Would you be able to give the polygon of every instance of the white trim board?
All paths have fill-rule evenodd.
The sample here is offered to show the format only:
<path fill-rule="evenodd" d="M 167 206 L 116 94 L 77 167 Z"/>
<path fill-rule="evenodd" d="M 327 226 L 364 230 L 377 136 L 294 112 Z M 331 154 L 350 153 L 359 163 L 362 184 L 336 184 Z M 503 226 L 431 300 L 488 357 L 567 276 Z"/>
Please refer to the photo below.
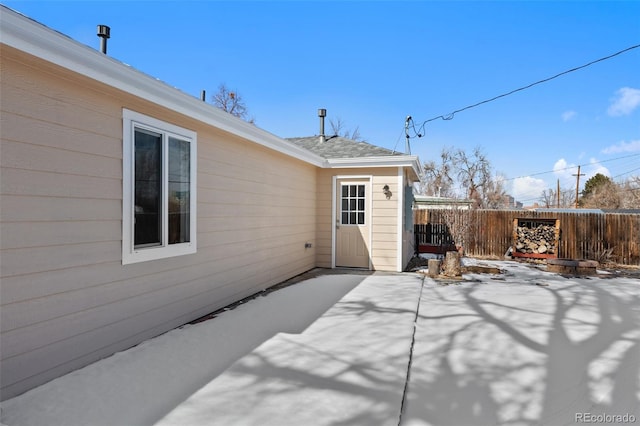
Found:
<path fill-rule="evenodd" d="M 337 183 L 339 179 L 369 180 L 369 186 L 368 201 L 367 205 L 368 213 L 367 219 L 369 224 L 369 270 L 372 270 L 373 265 L 372 264 L 373 250 L 372 246 L 373 242 L 373 226 L 372 222 L 373 214 L 373 175 L 334 175 L 332 178 L 332 219 L 331 268 L 336 269 L 336 224 L 338 219 L 337 214 Z"/>
<path fill-rule="evenodd" d="M 368 157 L 347 158 L 327 159 L 326 162 L 325 168 L 365 168 L 369 167 L 373 168 L 382 167 L 408 167 L 412 169 L 418 179 L 422 171 L 418 156 L 413 156 L 402 155 L 400 156 L 390 156 Z"/>
<path fill-rule="evenodd" d="M 396 272 L 402 272 L 403 266 L 403 256 L 404 240 L 403 241 L 404 232 L 404 168 L 400 165 L 398 168 L 397 194 L 398 192 L 397 203 L 397 236 L 398 240 L 397 243 Z"/>

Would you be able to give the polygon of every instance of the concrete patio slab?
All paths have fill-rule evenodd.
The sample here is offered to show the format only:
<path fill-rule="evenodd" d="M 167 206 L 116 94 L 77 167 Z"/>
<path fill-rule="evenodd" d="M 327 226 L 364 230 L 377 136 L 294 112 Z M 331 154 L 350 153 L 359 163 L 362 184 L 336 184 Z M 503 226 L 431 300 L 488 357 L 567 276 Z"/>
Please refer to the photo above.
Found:
<path fill-rule="evenodd" d="M 466 272 L 462 279 L 431 279 L 419 274 L 352 273 L 348 271 L 319 271 L 299 278 L 300 282 L 249 300 L 209 321 L 183 327 L 46 384 L 23 395 L 3 402 L 1 423 L 11 426 L 38 425 L 146 426 L 157 425 L 206 426 L 296 425 L 393 426 L 453 425 L 458 426 L 608 424 L 640 423 L 640 279 L 631 274 L 609 274 L 601 271 L 594 277 L 562 276 L 540 267 L 516 262 L 479 261 L 465 258 Z"/>
<path fill-rule="evenodd" d="M 446 285 L 427 279 L 422 295 L 406 406 L 402 424 L 408 426 L 441 425 L 557 425 L 582 424 L 590 416 L 601 416 L 601 423 L 622 424 L 624 419 L 640 422 L 640 279 L 621 279 L 564 277 L 529 265 L 508 262 L 490 262 L 506 271 L 499 276 L 469 275 L 461 283 Z"/>
<path fill-rule="evenodd" d="M 416 275 L 405 274 L 401 275 L 376 274 L 367 278 L 338 302 L 301 334 L 279 334 L 234 364 L 224 373 L 201 389 L 162 420 L 157 425 L 296 425 L 381 425 L 398 424 L 422 279 Z"/>

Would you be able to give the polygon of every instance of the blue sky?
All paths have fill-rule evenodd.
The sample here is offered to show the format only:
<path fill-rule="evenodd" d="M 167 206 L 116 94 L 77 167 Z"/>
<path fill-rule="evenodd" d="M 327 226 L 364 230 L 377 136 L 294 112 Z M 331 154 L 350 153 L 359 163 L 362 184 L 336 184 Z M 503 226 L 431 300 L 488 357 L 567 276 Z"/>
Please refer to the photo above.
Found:
<path fill-rule="evenodd" d="M 409 114 L 418 125 L 429 119 L 493 97 L 628 48 L 640 44 L 640 1 L 441 1 L 325 1 L 321 2 L 299 1 L 140 1 L 22 1 L 3 1 L 4 4 L 87 45 L 98 48 L 97 24 L 110 25 L 109 55 L 198 98 L 203 88 L 210 97 L 222 82 L 242 95 L 258 126 L 283 138 L 318 134 L 317 108 L 327 108 L 327 119 L 341 119 L 349 130 L 357 127 L 367 142 L 404 151 L 404 120 Z M 575 188 L 576 165 L 582 165 L 582 184 L 597 172 L 619 181 L 640 174 L 640 47 L 615 57 L 498 100 L 456 114 L 452 121 L 435 120 L 426 124 L 423 137 L 411 139 L 412 152 L 424 161 L 435 159 L 444 147 L 469 150 L 480 145 L 497 173 L 505 175 L 508 192 L 527 205 L 535 202 L 544 188 L 555 188 L 558 178 L 563 189 Z"/>

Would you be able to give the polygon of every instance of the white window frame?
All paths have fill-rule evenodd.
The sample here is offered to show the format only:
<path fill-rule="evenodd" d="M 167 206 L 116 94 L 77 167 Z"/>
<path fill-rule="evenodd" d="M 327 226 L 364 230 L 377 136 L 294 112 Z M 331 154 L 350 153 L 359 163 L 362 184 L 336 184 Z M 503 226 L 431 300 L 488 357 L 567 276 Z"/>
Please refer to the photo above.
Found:
<path fill-rule="evenodd" d="M 196 253 L 197 249 L 197 216 L 196 212 L 197 200 L 197 136 L 196 132 L 123 108 L 123 190 L 122 265 Z M 160 245 L 150 247 L 134 248 L 135 205 L 134 201 L 135 193 L 135 174 L 134 170 L 135 162 L 135 128 L 147 129 L 163 135 L 162 200 L 163 209 L 162 220 L 162 240 Z M 167 183 L 168 167 L 168 146 L 167 142 L 169 135 L 190 143 L 190 189 L 189 242 L 173 244 L 168 244 L 168 187 Z"/>
<path fill-rule="evenodd" d="M 367 203 L 368 195 L 366 192 L 366 185 L 356 182 L 345 181 L 340 183 L 340 214 L 339 221 L 341 226 L 369 226 L 367 215 Z M 359 186 L 363 186 L 365 191 L 364 195 L 360 198 L 357 193 L 355 197 L 350 196 L 350 192 L 346 199 L 350 200 L 356 198 L 356 203 L 359 199 L 363 199 L 364 203 L 363 210 L 359 210 L 357 203 L 355 211 L 356 215 L 356 223 L 344 223 L 342 220 L 342 216 L 345 212 L 342 207 L 342 203 L 344 199 L 342 195 L 342 190 L 345 186 L 347 187 L 356 186 L 356 188 Z M 364 218 L 362 223 L 358 223 L 358 214 L 362 213 Z M 347 211 L 349 215 L 351 212 L 350 208 Z"/>

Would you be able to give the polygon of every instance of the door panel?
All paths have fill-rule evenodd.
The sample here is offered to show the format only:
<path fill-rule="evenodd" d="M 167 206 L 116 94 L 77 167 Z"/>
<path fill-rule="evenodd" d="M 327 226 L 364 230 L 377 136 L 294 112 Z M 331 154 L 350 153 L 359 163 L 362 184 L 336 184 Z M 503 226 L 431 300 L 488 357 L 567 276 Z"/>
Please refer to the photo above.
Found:
<path fill-rule="evenodd" d="M 369 201 L 369 181 L 344 179 L 339 179 L 337 183 L 336 194 L 337 198 L 336 203 L 337 208 L 336 215 L 336 245 L 335 250 L 336 266 L 366 268 L 370 268 L 369 237 L 370 222 Z"/>

